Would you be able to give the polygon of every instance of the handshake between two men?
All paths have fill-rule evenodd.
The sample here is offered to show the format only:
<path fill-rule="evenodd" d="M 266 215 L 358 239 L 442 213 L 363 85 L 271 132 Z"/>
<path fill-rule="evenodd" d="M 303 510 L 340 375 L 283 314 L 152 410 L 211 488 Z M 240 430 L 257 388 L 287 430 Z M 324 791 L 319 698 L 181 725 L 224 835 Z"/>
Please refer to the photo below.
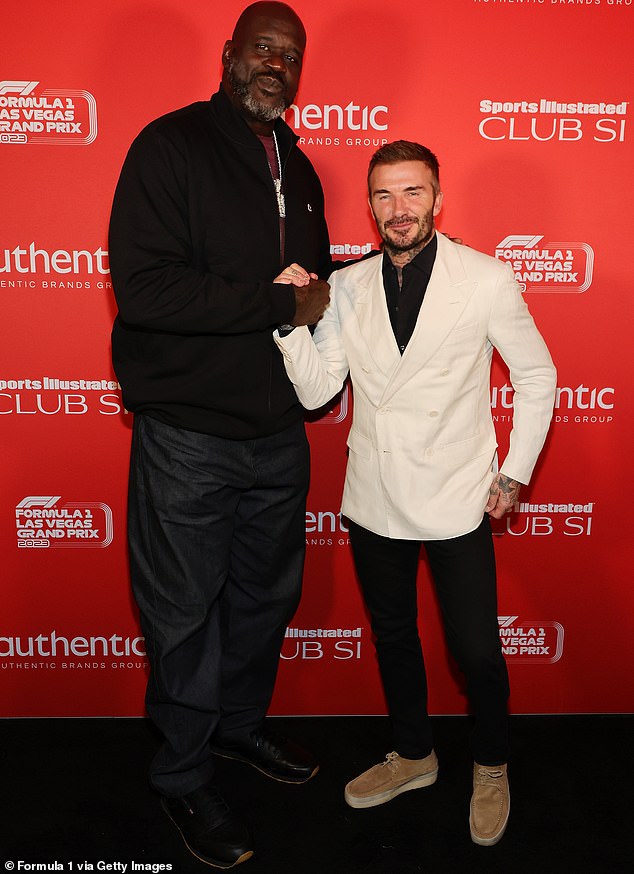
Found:
<path fill-rule="evenodd" d="M 296 262 L 287 267 L 275 278 L 274 283 L 291 284 L 295 287 L 296 310 L 295 315 L 291 323 L 294 327 L 316 324 L 321 318 L 330 301 L 330 287 L 327 282 L 318 278 L 316 274 L 308 272 Z"/>

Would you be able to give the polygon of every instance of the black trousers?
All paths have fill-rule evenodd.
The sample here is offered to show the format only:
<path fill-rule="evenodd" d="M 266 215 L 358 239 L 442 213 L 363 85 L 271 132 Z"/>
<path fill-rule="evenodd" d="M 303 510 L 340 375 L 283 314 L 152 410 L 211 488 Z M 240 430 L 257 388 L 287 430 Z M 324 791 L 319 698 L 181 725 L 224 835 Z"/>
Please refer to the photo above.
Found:
<path fill-rule="evenodd" d="M 132 586 L 139 610 L 151 670 L 146 695 L 147 711 L 164 736 L 164 742 L 151 766 L 150 783 L 168 797 L 186 794 L 209 780 L 213 772 L 210 739 L 237 739 L 262 723 L 271 699 L 285 631 L 299 601 L 305 549 L 305 503 L 309 471 L 309 452 L 303 422 L 272 436 L 242 441 L 228 440 L 168 426 L 144 415 L 135 415 L 130 472 L 128 530 Z"/>
<path fill-rule="evenodd" d="M 486 515 L 479 527 L 471 533 L 447 540 L 423 542 L 440 606 L 448 648 L 465 676 L 467 693 L 474 721 L 471 744 L 474 760 L 485 765 L 501 764 L 509 760 L 507 704 L 509 691 L 507 670 L 501 649 L 498 629 L 495 561 L 489 519 Z M 351 522 L 350 539 L 357 571 L 375 635 L 378 662 L 394 733 L 395 749 L 404 758 L 423 758 L 431 752 L 433 741 L 427 706 L 427 681 L 417 619 L 417 575 L 421 546 L 419 541 L 391 539 L 377 535 Z"/>

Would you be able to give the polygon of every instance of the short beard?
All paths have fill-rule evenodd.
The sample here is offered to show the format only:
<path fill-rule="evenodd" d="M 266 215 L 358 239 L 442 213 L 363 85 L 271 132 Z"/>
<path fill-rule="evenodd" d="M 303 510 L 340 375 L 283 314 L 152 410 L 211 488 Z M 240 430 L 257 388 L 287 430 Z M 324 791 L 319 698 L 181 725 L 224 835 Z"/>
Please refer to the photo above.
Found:
<path fill-rule="evenodd" d="M 262 122 L 272 122 L 278 119 L 287 110 L 287 104 L 284 98 L 280 97 L 278 104 L 271 106 L 257 101 L 252 95 L 249 90 L 249 86 L 254 77 L 249 82 L 239 79 L 235 71 L 235 64 L 233 61 L 229 64 L 228 71 L 229 81 L 233 92 L 238 98 L 243 108 L 250 117 Z"/>
<path fill-rule="evenodd" d="M 434 233 L 433 213 L 431 209 L 425 217 L 427 225 L 427 232 L 422 235 L 422 228 L 419 220 L 419 233 L 411 242 L 400 244 L 387 236 L 387 232 L 384 226 L 381 230 L 380 233 L 383 241 L 384 247 L 388 254 L 397 256 L 407 253 L 410 261 L 424 248 L 431 239 Z"/>

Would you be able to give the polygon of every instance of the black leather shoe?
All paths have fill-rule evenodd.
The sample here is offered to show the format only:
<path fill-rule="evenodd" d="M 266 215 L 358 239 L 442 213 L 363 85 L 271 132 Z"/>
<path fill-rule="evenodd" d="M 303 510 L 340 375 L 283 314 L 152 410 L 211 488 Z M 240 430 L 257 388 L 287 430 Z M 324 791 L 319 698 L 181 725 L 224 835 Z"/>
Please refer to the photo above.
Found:
<path fill-rule="evenodd" d="M 224 869 L 228 869 L 245 861 L 253 855 L 252 842 L 247 828 L 230 810 L 218 793 L 211 786 L 204 786 L 184 796 L 177 798 L 162 797 L 161 803 L 165 811 L 180 832 L 187 847 L 194 856 L 211 866 Z"/>
<path fill-rule="evenodd" d="M 247 763 L 273 779 L 283 782 L 300 784 L 308 781 L 318 772 L 319 767 L 310 754 L 296 744 L 264 726 L 237 740 L 220 739 L 212 745 L 212 751 L 219 756 Z"/>

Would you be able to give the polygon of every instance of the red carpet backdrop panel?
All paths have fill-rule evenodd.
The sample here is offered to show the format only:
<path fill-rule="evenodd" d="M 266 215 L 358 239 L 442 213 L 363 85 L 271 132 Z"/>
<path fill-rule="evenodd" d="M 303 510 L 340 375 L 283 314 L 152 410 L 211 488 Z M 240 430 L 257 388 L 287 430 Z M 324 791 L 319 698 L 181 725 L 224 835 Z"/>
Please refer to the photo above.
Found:
<path fill-rule="evenodd" d="M 513 713 L 605 713 L 631 711 L 634 695 L 630 517 L 633 372 L 631 365 L 634 117 L 631 59 L 634 54 L 634 9 L 631 0 L 430 0 L 399 7 L 371 0 L 293 2 L 309 33 L 302 84 L 286 118 L 323 179 L 334 257 L 353 258 L 377 246 L 364 188 L 368 159 L 378 146 L 398 138 L 417 140 L 438 153 L 445 200 L 438 227 L 511 265 L 559 370 L 555 418 L 539 467 L 513 515 L 495 524 L 499 577 L 499 631 L 511 671 Z M 95 0 L 85 3 L 26 0 L 4 20 L 0 77 L 0 285 L 3 307 L 0 379 L 2 486 L 0 493 L 3 593 L 0 617 L 0 716 L 141 716 L 147 670 L 144 643 L 129 590 L 125 537 L 127 467 L 131 424 L 110 360 L 110 329 L 115 312 L 107 250 L 107 226 L 113 191 L 124 156 L 134 136 L 152 118 L 215 92 L 220 78 L 220 55 L 243 3 L 205 0 Z M 348 390 L 308 422 L 314 468 L 306 518 L 307 559 L 303 600 L 285 639 L 273 714 L 380 714 L 385 712 L 368 622 L 354 575 L 345 523 L 339 511 L 353 398 Z M 421 561 L 421 615 L 433 713 L 464 713 L 465 701 L 459 678 L 448 659 L 425 561 Z M 505 452 L 511 425 L 512 388 L 503 362 L 496 360 L 490 396 L 501 453 Z"/>

